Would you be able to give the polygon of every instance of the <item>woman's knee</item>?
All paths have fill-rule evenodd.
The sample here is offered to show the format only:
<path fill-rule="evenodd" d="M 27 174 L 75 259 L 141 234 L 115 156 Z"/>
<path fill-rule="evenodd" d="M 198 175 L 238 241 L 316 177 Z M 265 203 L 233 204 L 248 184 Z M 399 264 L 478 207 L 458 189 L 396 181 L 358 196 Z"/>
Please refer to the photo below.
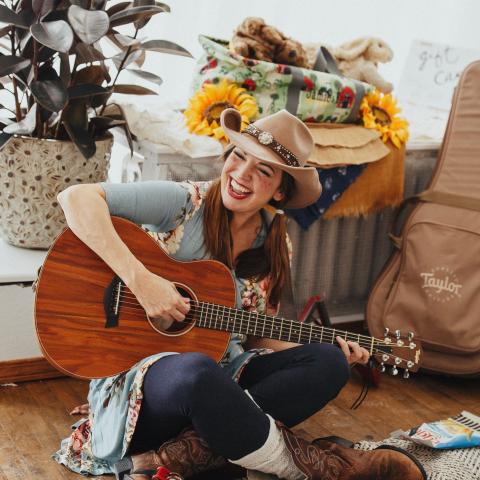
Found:
<path fill-rule="evenodd" d="M 190 392 L 199 388 L 209 388 L 209 382 L 215 382 L 215 379 L 221 371 L 221 367 L 211 358 L 203 353 L 193 352 L 190 352 L 178 355 L 179 357 L 178 367 L 180 370 L 179 380 L 181 383 L 181 388 Z"/>
<path fill-rule="evenodd" d="M 210 377 L 212 372 L 220 368 L 213 359 L 204 354 L 196 352 L 190 352 L 181 354 L 170 355 L 161 359 L 153 364 L 149 369 L 146 376 L 144 385 L 151 391 L 155 391 L 158 395 L 167 396 L 172 396 L 175 398 L 181 398 L 191 393 L 192 389 Z"/>

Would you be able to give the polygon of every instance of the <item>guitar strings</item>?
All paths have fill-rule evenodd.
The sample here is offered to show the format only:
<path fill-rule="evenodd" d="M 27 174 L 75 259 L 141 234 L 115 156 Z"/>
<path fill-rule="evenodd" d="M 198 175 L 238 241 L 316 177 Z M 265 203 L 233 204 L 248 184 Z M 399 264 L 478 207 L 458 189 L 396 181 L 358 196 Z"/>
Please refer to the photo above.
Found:
<path fill-rule="evenodd" d="M 247 320 L 242 316 L 250 313 L 233 307 L 229 307 L 206 302 L 192 302 L 191 304 L 197 303 L 203 307 L 203 304 L 210 314 L 224 315 L 226 313 L 219 310 L 221 309 L 229 309 L 229 312 L 232 312 L 232 316 L 228 313 L 229 320 L 233 317 L 234 320 Z M 292 323 L 292 326 L 301 323 L 297 321 L 263 314 L 252 313 L 259 318 L 263 317 L 265 324 L 271 327 L 276 320 L 284 323 L 288 322 Z M 390 346 L 381 340 L 374 337 L 366 336 L 366 335 L 350 333 L 354 338 L 359 339 L 361 338 L 370 345 L 373 338 L 385 346 Z M 123 292 L 120 298 L 128 298 L 135 301 L 135 305 L 139 305 L 143 309 L 139 304 L 138 301 L 134 295 L 128 292 Z M 326 327 L 316 327 L 319 335 L 322 330 L 327 333 L 337 329 L 330 329 Z M 349 332 L 345 332 L 341 330 L 337 330 L 348 334 Z"/>
<path fill-rule="evenodd" d="M 130 305 L 136 305 L 133 307 L 128 307 L 124 306 L 121 308 L 126 310 L 131 311 L 142 314 L 142 316 L 146 316 L 144 309 L 140 307 L 135 304 L 130 303 Z M 372 353 L 384 355 L 385 354 L 393 358 L 394 356 L 399 358 L 401 361 L 406 362 L 409 360 L 384 351 L 377 348 L 373 348 Z M 191 316 L 194 317 L 196 313 L 206 313 L 204 312 L 192 312 L 192 308 L 186 315 L 186 320 L 191 320 L 187 317 Z M 329 337 L 324 335 L 322 340 L 330 340 L 333 345 L 335 339 L 333 337 Z M 364 345 L 369 351 L 372 347 L 370 341 L 369 343 Z M 217 331 L 223 331 L 228 332 L 228 330 L 217 329 Z M 248 333 L 248 329 L 247 332 L 233 332 L 236 333 Z M 300 339 L 307 341 L 306 337 Z M 232 326 L 228 321 L 228 326 Z M 383 344 L 383 346 L 387 346 L 387 344 Z M 308 326 L 313 326 L 312 324 Z M 193 320 L 193 318 L 190 319 Z"/>
<path fill-rule="evenodd" d="M 392 344 L 376 338 L 348 332 L 342 330 L 332 329 L 312 325 L 316 335 L 321 335 L 325 336 L 325 334 L 335 336 L 335 334 L 341 337 L 345 333 L 345 340 L 350 335 L 353 341 L 361 342 L 363 337 L 363 346 L 371 348 L 372 340 L 381 346 L 392 346 Z M 229 309 L 229 312 L 233 312 L 233 315 L 228 314 L 228 319 L 231 320 L 233 316 L 234 322 L 240 320 L 242 324 L 244 320 L 248 322 L 252 320 L 251 315 L 246 319 L 242 316 L 251 313 L 240 310 L 237 314 L 236 309 L 206 302 L 196 302 L 191 304 L 193 305 L 196 303 L 201 306 L 202 311 L 197 313 L 203 313 L 204 304 L 206 309 L 204 313 L 220 315 L 225 314 L 225 312 L 221 312 L 220 309 Z M 267 328 L 272 328 L 275 321 L 279 321 L 287 326 L 291 325 L 293 327 L 302 325 L 300 322 L 279 317 L 274 317 L 262 314 L 253 313 L 258 318 L 264 317 L 264 322 Z M 131 303 L 129 304 L 137 306 L 144 311 L 135 296 L 123 295 L 135 300 L 135 303 Z M 394 345 L 396 346 L 406 348 L 410 348 L 406 345 Z M 126 304 L 128 302 L 121 301 L 120 303 Z"/>
<path fill-rule="evenodd" d="M 306 325 L 312 329 L 312 335 L 320 336 L 325 339 L 332 339 L 336 335 L 332 332 L 337 329 L 331 329 L 331 332 L 323 327 L 318 327 L 311 324 L 303 324 L 297 321 L 287 319 L 283 319 L 282 333 L 290 327 L 297 329 L 300 336 L 299 338 L 307 339 L 310 335 L 305 332 L 301 332 L 302 328 Z M 212 327 L 212 322 L 216 323 L 225 324 L 229 326 L 236 326 L 236 321 L 241 320 L 241 324 L 247 324 L 247 330 L 245 333 L 257 333 L 257 328 L 249 328 L 252 321 L 256 324 L 255 317 L 243 318 L 238 316 L 239 314 L 224 316 L 225 320 L 209 320 L 208 322 Z M 361 340 L 362 335 L 343 331 L 344 330 L 337 330 L 337 335 L 342 337 L 342 335 L 351 337 L 354 341 L 358 341 L 363 346 L 371 348 L 372 340 L 383 346 L 389 346 L 373 337 L 365 337 L 369 340 Z M 199 310 L 195 310 L 193 302 L 191 308 L 187 315 L 196 313 L 201 315 L 204 314 L 221 315 L 220 308 L 223 308 L 223 305 L 218 308 L 210 308 L 215 305 L 204 302 L 198 302 L 206 305 L 205 310 L 202 304 Z M 273 327 L 277 326 L 277 332 L 280 325 L 275 325 L 275 321 L 271 321 L 266 315 L 255 313 L 256 318 L 265 317 L 263 323 L 265 326 L 264 331 L 269 329 L 273 333 Z M 143 307 L 136 303 L 126 302 L 122 300 L 118 305 L 133 305 L 135 310 L 144 312 Z M 282 320 L 278 316 L 276 320 Z M 208 320 L 201 320 L 206 323 Z M 243 313 L 248 315 L 248 311 Z M 289 336 L 292 337 L 291 333 Z"/>
<path fill-rule="evenodd" d="M 308 323 L 311 333 L 309 336 L 308 332 L 303 332 L 304 328 L 302 328 L 305 324 L 291 320 L 284 319 L 287 323 L 286 327 L 296 325 L 295 328 L 298 328 L 298 341 L 310 341 L 314 333 L 317 339 L 319 334 L 322 342 L 324 340 L 334 343 L 335 337 L 335 329 L 331 329 L 331 333 L 327 330 L 322 333 L 322 327 L 317 327 Z M 349 334 L 353 340 L 357 340 L 359 344 L 369 350 L 372 348 L 372 344 L 379 346 L 392 346 L 374 337 L 366 337 L 370 340 L 366 341 L 359 340 L 360 335 L 338 330 L 338 336 L 342 337 L 341 333 L 345 333 L 345 340 Z M 221 313 L 218 307 L 224 308 L 222 306 L 218 306 L 204 302 L 199 302 L 207 305 L 205 312 L 202 304 L 199 310 L 195 308 L 195 304 L 193 302 L 192 307 L 186 316 L 187 321 L 189 316 L 189 315 L 193 316 L 196 314 L 219 314 Z M 142 311 L 144 315 L 146 315 L 144 309 L 137 303 L 121 301 L 120 304 L 127 305 L 133 305 L 133 307 L 122 307 L 138 312 Z M 256 334 L 257 330 L 256 325 L 254 329 L 250 327 L 251 318 L 247 319 L 243 318 L 247 323 L 247 328 L 245 333 Z M 228 327 L 232 327 L 231 320 L 231 316 L 229 315 L 227 320 L 221 320 L 220 325 L 222 328 L 225 323 Z M 273 322 L 267 322 L 266 320 L 265 325 L 267 329 L 271 328 L 271 336 L 273 336 Z M 233 326 L 235 326 L 235 320 L 239 320 L 238 315 L 234 314 L 235 317 Z M 386 353 L 388 352 L 379 351 L 376 349 L 377 352 L 382 353 Z M 208 322 L 212 327 L 212 319 Z M 215 326 L 217 326 L 217 320 L 215 320 Z M 291 339 L 291 332 L 289 335 L 289 339 Z M 265 330 L 265 326 L 262 331 L 262 334 Z M 267 316 L 263 315 L 267 321 Z M 295 339 L 296 333 L 295 331 L 294 338 Z M 314 330 L 321 330 L 319 332 Z M 375 340 L 372 342 L 372 338 Z"/>

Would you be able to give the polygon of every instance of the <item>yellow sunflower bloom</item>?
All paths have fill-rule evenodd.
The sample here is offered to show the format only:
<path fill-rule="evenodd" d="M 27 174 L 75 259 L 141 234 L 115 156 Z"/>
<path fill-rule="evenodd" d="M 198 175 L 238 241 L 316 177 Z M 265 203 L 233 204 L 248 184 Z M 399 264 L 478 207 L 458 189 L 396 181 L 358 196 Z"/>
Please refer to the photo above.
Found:
<path fill-rule="evenodd" d="M 384 94 L 376 89 L 365 96 L 360 107 L 360 113 L 365 127 L 378 130 L 380 132 L 382 141 L 386 142 L 389 140 L 398 148 L 407 141 L 409 136 L 408 121 L 396 115 L 402 110 L 397 106 L 397 102 L 391 94 Z"/>
<path fill-rule="evenodd" d="M 218 83 L 205 83 L 200 91 L 195 93 L 189 101 L 189 104 L 184 113 L 186 124 L 190 132 L 202 135 L 212 136 L 219 140 L 228 139 L 220 125 L 220 116 L 223 110 L 227 108 L 235 108 L 240 112 L 242 120 L 241 130 L 243 130 L 258 114 L 258 109 L 256 101 L 245 89 L 226 79 L 224 79 Z"/>

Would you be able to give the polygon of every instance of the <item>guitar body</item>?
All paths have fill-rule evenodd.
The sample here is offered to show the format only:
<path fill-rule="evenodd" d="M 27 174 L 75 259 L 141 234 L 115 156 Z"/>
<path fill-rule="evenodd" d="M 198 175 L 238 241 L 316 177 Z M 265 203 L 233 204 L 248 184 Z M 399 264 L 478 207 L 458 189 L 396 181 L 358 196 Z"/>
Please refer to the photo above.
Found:
<path fill-rule="evenodd" d="M 127 370 L 143 358 L 161 352 L 202 352 L 219 361 L 224 354 L 231 334 L 220 330 L 195 327 L 195 315 L 190 322 L 176 324 L 174 330 L 163 331 L 155 327 L 155 322 L 149 320 L 145 312 L 125 286 L 126 300 L 120 302 L 114 319 L 109 321 L 105 303 L 110 301 L 115 305 L 116 290 L 108 290 L 117 277 L 102 259 L 73 234 L 70 229 L 66 229 L 56 240 L 48 253 L 39 277 L 36 290 L 35 311 L 36 330 L 43 353 L 52 365 L 69 375 L 87 379 L 107 377 Z M 218 261 L 204 260 L 185 262 L 174 260 L 162 250 L 151 236 L 130 221 L 112 216 L 115 229 L 131 251 L 150 271 L 173 282 L 197 302 L 209 302 L 234 308 L 236 301 L 235 281 L 228 268 Z"/>

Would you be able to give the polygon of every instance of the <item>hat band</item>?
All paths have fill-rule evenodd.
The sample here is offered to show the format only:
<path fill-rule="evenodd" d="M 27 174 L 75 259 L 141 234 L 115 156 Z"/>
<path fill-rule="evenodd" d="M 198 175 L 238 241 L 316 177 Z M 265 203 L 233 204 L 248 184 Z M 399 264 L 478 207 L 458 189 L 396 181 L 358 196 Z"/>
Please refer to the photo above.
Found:
<path fill-rule="evenodd" d="M 262 130 L 250 123 L 242 133 L 246 133 L 256 138 L 259 142 L 261 144 L 268 147 L 272 150 L 278 155 L 285 161 L 287 165 L 297 167 L 301 167 L 295 155 L 288 149 L 282 145 L 274 139 L 272 134 L 268 132 Z"/>

